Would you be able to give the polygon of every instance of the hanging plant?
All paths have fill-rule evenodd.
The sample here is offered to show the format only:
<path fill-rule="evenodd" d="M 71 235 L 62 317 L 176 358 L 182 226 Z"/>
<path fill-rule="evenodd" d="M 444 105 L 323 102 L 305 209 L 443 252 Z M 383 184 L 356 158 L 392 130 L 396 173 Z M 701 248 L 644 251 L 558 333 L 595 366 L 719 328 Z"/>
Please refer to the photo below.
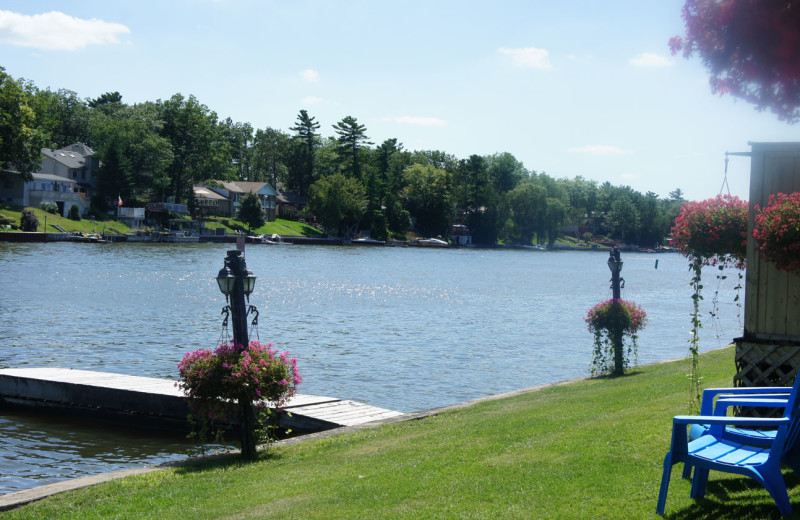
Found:
<path fill-rule="evenodd" d="M 719 195 L 717 197 L 698 202 L 688 202 L 682 207 L 672 229 L 672 245 L 693 263 L 697 262 L 701 265 L 720 265 L 744 269 L 746 260 L 747 221 L 748 203 L 735 196 Z"/>
<path fill-rule="evenodd" d="M 770 195 L 769 205 L 762 210 L 757 204 L 756 209 L 759 213 L 755 217 L 753 236 L 759 245 L 759 250 L 762 258 L 774 264 L 777 269 L 800 275 L 800 193 L 795 192 L 790 194 L 779 193 L 775 195 Z"/>
<path fill-rule="evenodd" d="M 692 368 L 689 376 L 691 381 L 689 405 L 691 410 L 695 411 L 700 401 L 701 380 L 699 374 L 699 330 L 703 327 L 698 304 L 702 298 L 702 266 L 716 266 L 721 270 L 728 266 L 743 270 L 746 263 L 746 247 L 748 203 L 735 196 L 727 195 L 719 195 L 712 199 L 684 204 L 673 226 L 671 243 L 678 251 L 689 259 L 692 273 L 691 285 L 693 289 L 693 312 L 691 316 L 691 336 L 689 349 L 692 359 Z M 738 289 L 743 275 L 739 274 L 740 282 L 737 287 L 736 301 L 739 301 Z M 720 274 L 718 278 L 725 278 Z"/>
<path fill-rule="evenodd" d="M 632 355 L 635 364 L 638 353 L 638 333 L 646 324 L 647 316 L 642 307 L 631 301 L 610 299 L 599 303 L 589 309 L 585 318 L 589 330 L 594 336 L 594 349 L 591 370 L 592 374 L 609 372 L 622 373 L 626 367 L 630 366 L 630 359 Z M 620 348 L 622 353 L 621 359 L 624 366 L 615 367 L 615 348 Z M 630 342 L 626 351 L 623 343 L 624 336 L 630 336 Z"/>
<path fill-rule="evenodd" d="M 202 349 L 186 353 L 179 365 L 180 382 L 176 384 L 185 394 L 193 411 L 200 417 L 201 431 L 206 431 L 209 423 L 224 419 L 231 413 L 230 403 L 235 402 L 247 405 L 257 413 L 256 419 L 260 427 L 256 432 L 261 441 L 270 442 L 275 425 L 271 423 L 272 409 L 280 409 L 290 397 L 294 395 L 298 384 L 303 381 L 298 371 L 296 358 L 289 358 L 289 352 L 278 353 L 271 343 L 266 345 L 252 340 L 247 347 L 224 343 L 214 350 Z"/>

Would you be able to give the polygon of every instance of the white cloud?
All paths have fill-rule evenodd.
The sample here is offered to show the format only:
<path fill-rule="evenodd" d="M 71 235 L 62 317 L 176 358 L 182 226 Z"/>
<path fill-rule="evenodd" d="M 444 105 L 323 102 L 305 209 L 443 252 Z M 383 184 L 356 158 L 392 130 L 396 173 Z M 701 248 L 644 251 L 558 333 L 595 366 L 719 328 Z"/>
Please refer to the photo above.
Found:
<path fill-rule="evenodd" d="M 447 125 L 447 122 L 439 118 L 434 117 L 414 116 L 401 116 L 399 117 L 383 118 L 382 121 L 388 121 L 415 126 L 430 127 L 442 127 Z"/>
<path fill-rule="evenodd" d="M 645 52 L 629 60 L 629 64 L 638 67 L 647 67 L 651 68 L 668 67 L 673 65 L 673 60 L 665 56 Z"/>
<path fill-rule="evenodd" d="M 498 53 L 511 56 L 515 66 L 522 67 L 530 67 L 546 69 L 551 67 L 548 58 L 549 54 L 547 50 L 530 47 L 524 48 L 499 48 Z"/>
<path fill-rule="evenodd" d="M 622 174 L 621 173 L 620 178 L 627 179 L 634 179 L 638 178 L 638 176 L 634 174 Z"/>
<path fill-rule="evenodd" d="M 119 43 L 117 36 L 123 34 L 128 34 L 132 31 L 125 25 L 94 19 L 89 20 L 76 18 L 60 12 L 55 11 L 30 16 L 8 11 L 0 10 L 0 43 L 26 47 L 32 47 L 45 50 L 74 50 L 81 49 L 89 45 L 97 45 L 111 43 Z"/>
<path fill-rule="evenodd" d="M 325 102 L 325 99 L 318 97 L 313 96 L 309 96 L 304 98 L 300 101 L 304 104 L 313 105 L 317 104 L 321 104 Z"/>
<path fill-rule="evenodd" d="M 312 69 L 305 69 L 300 74 L 303 79 L 310 82 L 317 82 L 319 79 L 319 73 Z"/>
<path fill-rule="evenodd" d="M 633 153 L 625 151 L 615 146 L 601 145 L 589 145 L 581 147 L 570 148 L 566 151 L 574 153 L 583 153 L 602 156 L 623 155 L 629 155 Z"/>

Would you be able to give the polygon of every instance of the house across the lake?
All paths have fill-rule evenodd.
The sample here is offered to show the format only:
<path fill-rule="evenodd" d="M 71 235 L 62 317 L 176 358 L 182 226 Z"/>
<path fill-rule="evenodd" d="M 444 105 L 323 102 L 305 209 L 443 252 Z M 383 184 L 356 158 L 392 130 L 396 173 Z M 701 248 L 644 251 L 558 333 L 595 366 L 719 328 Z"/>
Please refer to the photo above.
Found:
<path fill-rule="evenodd" d="M 99 167 L 99 163 L 93 150 L 83 143 L 75 143 L 60 149 L 45 148 L 41 150 L 43 156 L 41 165 L 38 171 L 32 174 L 33 180 L 25 182 L 19 172 L 8 170 L 4 171 L 0 183 L 0 200 L 7 203 L 21 206 L 40 207 L 42 203 L 56 203 L 59 215 L 67 217 L 73 204 L 77 205 L 82 215 L 86 214 L 90 206 L 90 199 Z"/>
<path fill-rule="evenodd" d="M 260 199 L 268 221 L 274 221 L 276 217 L 276 201 L 277 193 L 274 188 L 265 182 L 225 181 L 211 181 L 206 184 L 194 186 L 194 194 L 200 208 L 207 215 L 214 214 L 222 216 L 235 217 L 241 200 L 248 193 L 253 192 L 257 194 Z"/>

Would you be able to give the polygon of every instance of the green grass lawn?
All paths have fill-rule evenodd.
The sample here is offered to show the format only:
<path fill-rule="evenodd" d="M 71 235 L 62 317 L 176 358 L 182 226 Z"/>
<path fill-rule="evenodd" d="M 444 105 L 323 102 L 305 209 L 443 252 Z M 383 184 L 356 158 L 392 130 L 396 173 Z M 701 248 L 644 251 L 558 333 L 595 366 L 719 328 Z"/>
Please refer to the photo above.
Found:
<path fill-rule="evenodd" d="M 61 216 L 48 213 L 38 208 L 26 208 L 0 203 L 0 213 L 4 216 L 15 220 L 17 225 L 19 225 L 22 209 L 31 209 L 39 220 L 39 232 L 59 233 L 59 230 L 53 226 L 57 225 L 70 232 L 91 232 L 102 233 L 105 228 L 105 232 L 110 233 L 112 228 L 122 234 L 132 231 L 128 226 L 120 222 L 112 220 L 104 221 L 95 221 L 85 218 L 79 221 L 74 221 Z M 45 231 L 45 222 L 48 228 Z"/>
<path fill-rule="evenodd" d="M 669 447 L 672 415 L 687 414 L 689 364 L 686 360 L 638 368 L 623 378 L 585 380 L 449 411 L 424 419 L 393 424 L 275 448 L 255 463 L 243 463 L 234 458 L 197 464 L 131 477 L 59 495 L 5 514 L 5 518 L 149 518 L 163 520 L 174 518 L 379 519 L 405 518 L 514 519 L 654 518 L 664 456 Z M 689 498 L 689 482 L 680 478 L 681 466 L 675 466 L 667 507 L 667 519 L 754 519 L 778 517 L 777 509 L 768 494 L 751 479 L 712 473 L 705 499 L 696 502 Z M 701 371 L 705 386 L 729 386 L 734 372 L 734 351 L 730 348 L 702 355 Z M 800 509 L 797 479 L 789 474 L 790 496 L 796 508 Z"/>

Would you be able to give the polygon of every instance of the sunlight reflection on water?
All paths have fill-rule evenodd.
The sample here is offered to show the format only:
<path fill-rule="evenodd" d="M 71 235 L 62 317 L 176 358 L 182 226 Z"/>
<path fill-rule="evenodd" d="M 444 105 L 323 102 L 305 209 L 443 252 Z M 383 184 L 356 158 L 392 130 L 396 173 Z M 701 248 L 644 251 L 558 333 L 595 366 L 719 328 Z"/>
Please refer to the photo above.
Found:
<path fill-rule="evenodd" d="M 304 379 L 300 392 L 355 400 L 401 411 L 416 411 L 531 386 L 588 375 L 593 341 L 582 320 L 589 306 L 611 296 L 606 253 L 499 250 L 452 250 L 303 246 L 272 247 L 251 245 L 247 250 L 247 264 L 258 278 L 251 302 L 260 309 L 259 337 L 296 356 Z M 186 351 L 214 347 L 220 335 L 221 310 L 225 302 L 214 281 L 229 245 L 169 244 L 0 244 L 0 312 L 0 367 L 57 366 L 176 379 L 178 362 Z M 623 254 L 624 297 L 643 305 L 651 320 L 639 340 L 639 363 L 687 356 L 691 307 L 688 262 L 678 255 Z M 702 350 L 723 346 L 742 333 L 732 290 L 738 280 L 735 273 L 718 283 L 715 269 L 705 271 L 707 313 L 714 290 L 720 283 L 718 323 L 707 319 L 702 334 Z M 0 437 L 20 437 L 15 419 L 0 415 Z M 0 462 L 29 441 L 23 440 L 11 447 L 0 445 Z"/>

